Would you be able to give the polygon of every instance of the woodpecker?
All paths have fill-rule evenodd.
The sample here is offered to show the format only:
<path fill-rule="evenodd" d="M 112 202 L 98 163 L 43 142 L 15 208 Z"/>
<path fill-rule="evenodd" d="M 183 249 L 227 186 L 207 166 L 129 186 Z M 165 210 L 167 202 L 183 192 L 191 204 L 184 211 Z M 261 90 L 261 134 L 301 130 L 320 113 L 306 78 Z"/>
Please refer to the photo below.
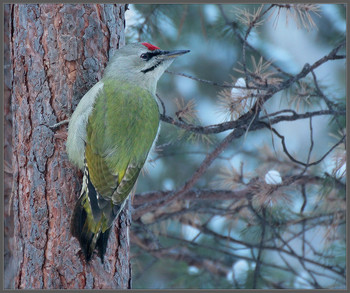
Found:
<path fill-rule="evenodd" d="M 113 221 L 120 214 L 144 164 L 158 132 L 159 126 L 159 110 L 155 94 L 158 80 L 176 57 L 189 52 L 189 50 L 179 50 L 167 51 L 148 43 L 134 43 L 125 46 L 116 51 L 105 69 L 102 79 L 96 84 L 84 95 L 70 119 L 68 129 L 66 148 L 69 159 L 83 171 L 83 181 L 80 195 L 74 209 L 71 221 L 71 234 L 78 239 L 83 253 L 87 262 L 92 258 L 95 248 L 102 262 L 106 250 L 109 234 Z"/>

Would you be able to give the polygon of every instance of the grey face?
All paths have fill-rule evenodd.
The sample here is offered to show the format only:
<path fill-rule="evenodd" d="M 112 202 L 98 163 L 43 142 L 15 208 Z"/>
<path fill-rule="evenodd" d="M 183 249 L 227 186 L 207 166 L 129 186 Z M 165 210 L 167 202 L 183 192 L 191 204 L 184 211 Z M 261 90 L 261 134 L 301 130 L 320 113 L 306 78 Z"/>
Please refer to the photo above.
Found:
<path fill-rule="evenodd" d="M 190 50 L 181 50 L 167 51 L 159 49 L 157 47 L 150 45 L 150 48 L 140 43 L 136 43 L 132 44 L 129 44 L 116 51 L 115 55 L 111 59 L 104 73 L 104 78 L 113 78 L 133 83 L 136 85 L 147 89 L 154 93 L 158 79 L 170 65 L 177 56 L 187 53 Z"/>

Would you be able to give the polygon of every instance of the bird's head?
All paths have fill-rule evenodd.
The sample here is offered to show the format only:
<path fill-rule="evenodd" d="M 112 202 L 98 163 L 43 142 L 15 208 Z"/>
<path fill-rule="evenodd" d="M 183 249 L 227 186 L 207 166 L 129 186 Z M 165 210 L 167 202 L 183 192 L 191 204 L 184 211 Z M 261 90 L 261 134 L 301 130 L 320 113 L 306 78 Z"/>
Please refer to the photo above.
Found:
<path fill-rule="evenodd" d="M 117 50 L 113 57 L 111 59 L 107 66 L 104 74 L 104 78 L 111 78 L 121 80 L 128 82 L 134 83 L 155 93 L 157 82 L 166 69 L 169 67 L 176 57 L 189 52 L 189 50 L 174 50 L 170 51 L 162 50 L 158 47 L 145 42 L 143 43 L 137 43 L 129 44 Z"/>

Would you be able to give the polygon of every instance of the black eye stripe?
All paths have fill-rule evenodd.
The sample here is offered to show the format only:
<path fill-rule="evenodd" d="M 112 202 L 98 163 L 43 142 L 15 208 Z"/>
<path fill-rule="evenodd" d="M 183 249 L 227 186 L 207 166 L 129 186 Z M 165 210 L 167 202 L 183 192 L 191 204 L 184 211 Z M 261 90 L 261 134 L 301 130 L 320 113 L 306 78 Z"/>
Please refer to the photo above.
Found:
<path fill-rule="evenodd" d="M 155 51 L 144 53 L 140 55 L 140 59 L 141 58 L 147 61 L 154 57 L 155 56 L 160 55 L 162 52 L 159 50 L 155 50 Z"/>

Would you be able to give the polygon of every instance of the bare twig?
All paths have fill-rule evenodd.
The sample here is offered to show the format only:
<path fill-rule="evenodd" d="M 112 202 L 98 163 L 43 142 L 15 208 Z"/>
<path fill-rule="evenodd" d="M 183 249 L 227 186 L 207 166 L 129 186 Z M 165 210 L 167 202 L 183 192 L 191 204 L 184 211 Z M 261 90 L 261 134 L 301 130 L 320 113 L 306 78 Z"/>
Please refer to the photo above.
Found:
<path fill-rule="evenodd" d="M 196 81 L 208 84 L 215 86 L 226 88 L 231 88 L 236 86 L 233 85 L 228 85 L 222 84 L 212 81 L 202 79 L 192 76 L 188 74 L 182 73 L 178 73 L 167 70 L 165 72 L 173 75 L 182 76 Z"/>
<path fill-rule="evenodd" d="M 316 88 L 317 93 L 325 102 L 328 108 L 328 109 L 332 110 L 337 107 L 336 106 L 331 100 L 329 100 L 320 88 L 318 83 L 316 75 L 312 69 L 311 73 L 313 77 L 314 84 Z M 334 115 L 334 118 L 340 130 L 342 127 L 340 123 L 337 115 Z"/>
<path fill-rule="evenodd" d="M 157 93 L 156 96 L 160 102 L 162 107 L 163 111 L 162 115 L 165 116 L 166 114 L 166 108 L 163 101 L 159 95 Z"/>
<path fill-rule="evenodd" d="M 258 251 L 258 255 L 256 259 L 256 264 L 253 277 L 253 289 L 256 289 L 257 287 L 258 278 L 260 275 L 261 260 L 262 256 L 263 249 L 265 237 L 265 231 L 266 227 L 265 222 L 261 222 L 261 236 Z M 265 213 L 265 208 L 263 208 L 262 211 L 263 215 L 266 216 Z"/>
<path fill-rule="evenodd" d="M 312 152 L 314 144 L 313 135 L 312 118 L 311 116 L 309 119 L 310 136 L 310 146 L 307 159 L 304 170 L 302 171 L 301 175 L 303 175 L 307 170 L 310 165 L 311 152 Z"/>
<path fill-rule="evenodd" d="M 214 150 L 214 151 L 207 155 L 200 166 L 188 181 L 177 191 L 170 194 L 161 200 L 162 205 L 166 205 L 173 200 L 180 197 L 184 194 L 190 189 L 192 188 L 197 181 L 203 174 L 220 153 L 224 150 L 233 139 L 242 135 L 243 130 L 235 130 L 230 133 Z M 135 219 L 139 218 L 142 214 L 146 212 L 151 211 L 157 206 L 153 204 L 147 204 L 135 210 Z"/>
<path fill-rule="evenodd" d="M 61 126 L 69 123 L 69 119 L 68 119 L 61 121 L 53 125 L 47 126 L 52 130 L 54 130 L 60 127 Z"/>
<path fill-rule="evenodd" d="M 319 163 L 323 161 L 325 157 L 327 157 L 329 153 L 330 153 L 339 145 L 345 141 L 346 135 L 345 135 L 335 144 L 318 160 L 311 163 L 305 163 L 298 160 L 293 157 L 289 152 L 285 143 L 285 137 L 279 133 L 276 129 L 272 128 L 269 124 L 265 123 L 266 127 L 272 130 L 281 140 L 283 150 L 290 160 L 294 162 L 303 166 L 308 167 L 319 164 Z M 312 144 L 313 146 L 313 141 Z"/>

